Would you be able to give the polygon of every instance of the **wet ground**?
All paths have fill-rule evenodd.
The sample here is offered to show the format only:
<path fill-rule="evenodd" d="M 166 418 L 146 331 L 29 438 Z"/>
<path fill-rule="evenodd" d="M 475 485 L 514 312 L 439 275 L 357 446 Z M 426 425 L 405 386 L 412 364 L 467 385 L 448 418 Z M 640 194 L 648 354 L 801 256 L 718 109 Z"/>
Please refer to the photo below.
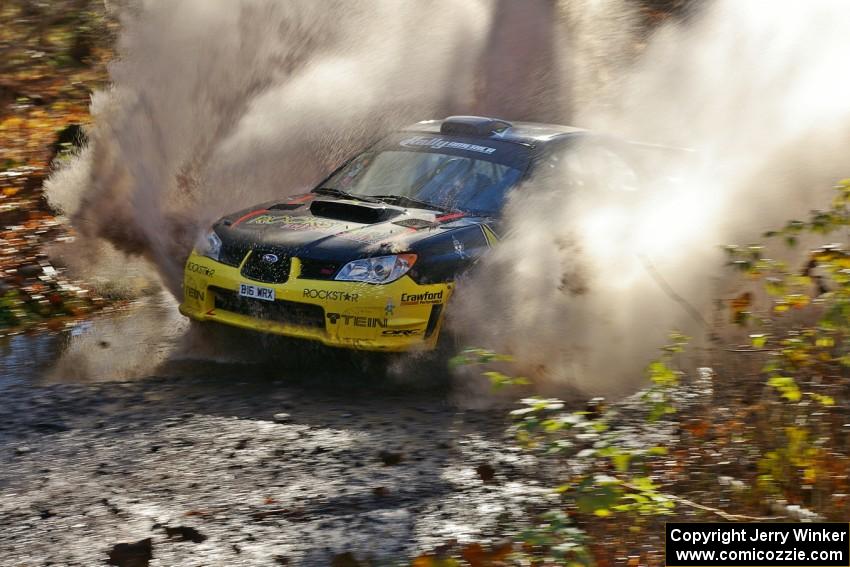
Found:
<path fill-rule="evenodd" d="M 494 542 L 505 536 L 529 504 L 549 498 L 529 477 L 534 464 L 519 451 L 504 447 L 504 410 L 470 411 L 452 402 L 452 388 L 439 365 L 414 364 L 418 372 L 407 382 L 380 377 L 376 364 L 330 353 L 250 335 L 191 330 L 169 298 L 159 294 L 117 315 L 97 317 L 62 334 L 9 337 L 0 344 L 0 533 L 0 553 L 4 565 L 103 565 L 111 551 L 117 565 L 329 565 L 340 553 L 393 564 L 452 540 Z M 138 548 L 114 550 L 116 544 L 143 541 Z"/>

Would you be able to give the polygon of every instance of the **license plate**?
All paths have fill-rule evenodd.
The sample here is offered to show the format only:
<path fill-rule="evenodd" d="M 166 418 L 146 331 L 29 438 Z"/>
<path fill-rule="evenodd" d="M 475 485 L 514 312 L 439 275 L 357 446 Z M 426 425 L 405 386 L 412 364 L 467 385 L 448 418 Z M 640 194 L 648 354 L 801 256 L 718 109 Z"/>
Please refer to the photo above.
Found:
<path fill-rule="evenodd" d="M 275 301 L 275 293 L 273 288 L 269 288 L 247 284 L 240 284 L 239 292 L 239 296 L 244 297 L 269 301 Z"/>

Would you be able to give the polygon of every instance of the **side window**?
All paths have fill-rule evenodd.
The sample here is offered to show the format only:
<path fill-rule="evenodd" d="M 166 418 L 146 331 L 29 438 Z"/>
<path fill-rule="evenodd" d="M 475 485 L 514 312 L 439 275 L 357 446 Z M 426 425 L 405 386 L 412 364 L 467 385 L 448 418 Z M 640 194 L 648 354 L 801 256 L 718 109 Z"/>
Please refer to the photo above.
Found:
<path fill-rule="evenodd" d="M 574 189 L 587 189 L 610 191 L 636 191 L 640 185 L 640 176 L 636 168 L 622 155 L 613 148 L 599 142 L 593 141 L 577 143 L 564 148 L 541 160 L 538 174 L 543 182 L 556 182 Z"/>

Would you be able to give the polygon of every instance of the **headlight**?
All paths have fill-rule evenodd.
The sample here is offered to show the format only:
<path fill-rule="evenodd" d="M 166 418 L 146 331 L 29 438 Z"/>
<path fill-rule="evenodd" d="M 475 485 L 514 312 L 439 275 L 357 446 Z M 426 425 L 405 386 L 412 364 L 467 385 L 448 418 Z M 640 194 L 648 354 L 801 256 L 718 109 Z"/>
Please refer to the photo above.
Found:
<path fill-rule="evenodd" d="M 393 255 L 376 257 L 357 260 L 347 263 L 340 271 L 334 279 L 344 281 L 354 281 L 380 284 L 389 283 L 398 279 L 408 272 L 417 260 L 417 254 L 399 254 Z"/>
<path fill-rule="evenodd" d="M 220 238 L 214 230 L 210 229 L 198 242 L 196 245 L 196 251 L 200 254 L 215 260 L 219 260 L 220 250 L 221 252 L 222 242 Z"/>

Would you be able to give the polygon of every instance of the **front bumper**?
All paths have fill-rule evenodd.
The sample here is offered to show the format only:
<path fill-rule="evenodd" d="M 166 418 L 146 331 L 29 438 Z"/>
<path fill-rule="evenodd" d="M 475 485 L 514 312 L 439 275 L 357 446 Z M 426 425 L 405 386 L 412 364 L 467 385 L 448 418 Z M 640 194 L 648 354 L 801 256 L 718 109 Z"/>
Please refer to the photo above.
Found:
<path fill-rule="evenodd" d="M 408 276 L 384 285 L 328 280 L 300 279 L 301 263 L 298 258 L 292 258 L 288 280 L 283 283 L 265 283 L 242 276 L 240 268 L 223 264 L 193 252 L 187 262 L 184 273 L 183 290 L 184 297 L 179 309 L 182 314 L 198 321 L 212 321 L 256 331 L 318 341 L 328 346 L 366 350 L 395 352 L 416 349 L 430 350 L 434 348 L 443 321 L 444 307 L 453 290 L 453 283 L 419 285 Z M 274 302 L 239 297 L 240 283 L 274 289 Z"/>

